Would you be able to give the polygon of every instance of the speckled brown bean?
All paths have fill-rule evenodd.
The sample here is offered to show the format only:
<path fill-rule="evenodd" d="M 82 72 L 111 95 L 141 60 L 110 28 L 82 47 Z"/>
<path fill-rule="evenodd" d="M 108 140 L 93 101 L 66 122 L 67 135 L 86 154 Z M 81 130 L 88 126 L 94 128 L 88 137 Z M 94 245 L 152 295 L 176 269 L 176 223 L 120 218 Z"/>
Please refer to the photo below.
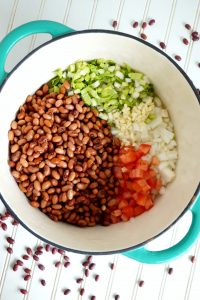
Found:
<path fill-rule="evenodd" d="M 11 155 L 11 159 L 13 162 L 17 162 L 20 158 L 21 154 L 20 150 Z"/>
<path fill-rule="evenodd" d="M 74 156 L 74 152 L 70 149 L 68 147 L 67 152 L 67 154 L 69 158 L 73 158 Z"/>
<path fill-rule="evenodd" d="M 74 194 L 73 190 L 68 190 L 67 194 L 67 198 L 70 200 L 72 200 L 74 195 Z"/>
<path fill-rule="evenodd" d="M 31 130 L 27 133 L 26 137 L 27 141 L 31 141 L 32 140 L 34 135 L 34 132 L 35 131 Z"/>
<path fill-rule="evenodd" d="M 42 183 L 44 179 L 44 177 L 43 173 L 39 172 L 38 171 L 36 175 L 39 182 Z"/>
<path fill-rule="evenodd" d="M 87 125 L 83 124 L 82 127 L 82 131 L 83 129 L 84 133 L 88 134 L 89 132 L 89 127 L 88 129 Z"/>
<path fill-rule="evenodd" d="M 35 208 L 38 208 L 39 207 L 39 203 L 35 201 L 30 201 L 31 206 Z"/>
<path fill-rule="evenodd" d="M 49 176 L 50 174 L 50 168 L 47 164 L 46 166 L 45 164 L 43 172 L 44 176 Z"/>
<path fill-rule="evenodd" d="M 89 187 L 89 188 L 94 189 L 98 187 L 98 183 L 96 182 L 94 182 L 90 184 Z"/>
<path fill-rule="evenodd" d="M 85 136 L 82 141 L 82 143 L 86 145 L 88 142 L 90 138 L 87 136 Z"/>
<path fill-rule="evenodd" d="M 34 182 L 34 186 L 35 190 L 40 191 L 41 191 L 41 185 L 39 181 L 37 180 L 35 181 Z"/>
<path fill-rule="evenodd" d="M 73 170 L 69 175 L 68 179 L 69 181 L 73 181 L 75 179 L 76 175 L 76 174 Z"/>
<path fill-rule="evenodd" d="M 94 158 L 93 160 L 92 158 L 88 160 L 87 163 L 87 167 L 88 169 L 91 168 L 91 167 L 94 163 Z"/>
<path fill-rule="evenodd" d="M 62 141 L 62 137 L 57 135 L 53 137 L 52 140 L 53 142 L 58 143 Z"/>
<path fill-rule="evenodd" d="M 18 141 L 18 145 L 21 146 L 25 144 L 26 144 L 27 140 L 24 138 L 23 138 Z"/>
<path fill-rule="evenodd" d="M 39 168 L 37 167 L 32 166 L 28 166 L 28 171 L 31 173 L 35 173 L 39 171 Z"/>
<path fill-rule="evenodd" d="M 75 186 L 77 186 L 77 189 L 81 190 L 85 190 L 87 186 L 87 185 L 83 183 L 79 183 Z"/>
<path fill-rule="evenodd" d="M 62 187 L 62 191 L 65 192 L 71 189 L 72 189 L 73 186 L 71 182 L 70 184 L 68 184 Z"/>
<path fill-rule="evenodd" d="M 60 178 L 60 174 L 55 170 L 52 170 L 52 173 L 51 173 L 53 177 L 57 180 L 61 179 Z"/>
<path fill-rule="evenodd" d="M 77 103 L 76 106 L 77 111 L 80 113 L 82 113 L 82 106 L 81 105 Z"/>
<path fill-rule="evenodd" d="M 48 200 L 49 202 L 49 196 L 47 192 L 42 192 L 42 199 L 47 202 Z"/>
<path fill-rule="evenodd" d="M 55 151 L 58 155 L 59 154 L 64 155 L 66 151 L 64 149 L 60 148 L 56 148 Z"/>
<path fill-rule="evenodd" d="M 68 168 L 71 170 L 72 170 L 74 166 L 75 160 L 73 158 L 69 160 L 68 164 Z"/>
<path fill-rule="evenodd" d="M 75 150 L 75 146 L 70 140 L 68 143 L 68 148 L 72 151 L 74 152 Z"/>
<path fill-rule="evenodd" d="M 42 190 L 44 191 L 48 189 L 51 185 L 51 183 L 48 179 L 48 181 L 45 181 L 42 185 Z"/>
<path fill-rule="evenodd" d="M 27 160 L 21 157 L 20 161 L 21 165 L 25 168 L 27 168 L 29 164 L 28 164 Z"/>
<path fill-rule="evenodd" d="M 67 163 L 65 161 L 61 161 L 58 163 L 58 167 L 60 167 L 66 169 L 67 167 Z"/>
<path fill-rule="evenodd" d="M 60 201 L 62 202 L 66 202 L 67 200 L 67 195 L 64 191 L 60 196 Z"/>
<path fill-rule="evenodd" d="M 18 151 L 19 149 L 19 145 L 17 144 L 13 144 L 15 145 L 12 145 L 10 149 L 11 153 L 14 153 Z"/>
<path fill-rule="evenodd" d="M 8 133 L 8 135 L 9 141 L 13 141 L 14 139 L 14 133 L 11 129 Z"/>
<path fill-rule="evenodd" d="M 16 121 L 12 121 L 11 126 L 11 127 L 13 130 L 17 129 L 18 124 L 17 123 Z"/>
<path fill-rule="evenodd" d="M 87 149 L 85 154 L 87 158 L 91 158 L 89 157 L 96 155 L 96 150 L 92 148 L 89 148 Z"/>
<path fill-rule="evenodd" d="M 56 194 L 52 196 L 52 201 L 51 199 L 52 203 L 53 205 L 54 203 L 54 205 L 58 203 L 59 197 L 58 199 L 58 194 L 57 196 Z"/>
<path fill-rule="evenodd" d="M 42 200 L 40 204 L 40 206 L 42 209 L 46 207 L 48 204 L 48 202 L 44 200 Z"/>
<path fill-rule="evenodd" d="M 84 177 L 82 179 L 81 177 L 81 182 L 86 184 L 90 184 L 90 180 L 88 178 Z"/>

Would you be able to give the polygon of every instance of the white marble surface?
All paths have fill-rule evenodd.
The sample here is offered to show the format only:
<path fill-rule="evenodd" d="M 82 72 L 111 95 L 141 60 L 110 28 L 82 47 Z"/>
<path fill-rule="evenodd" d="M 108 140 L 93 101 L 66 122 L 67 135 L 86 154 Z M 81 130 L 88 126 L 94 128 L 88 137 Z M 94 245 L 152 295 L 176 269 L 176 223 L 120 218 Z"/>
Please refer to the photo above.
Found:
<path fill-rule="evenodd" d="M 37 299 L 57 299 L 83 300 L 90 299 L 91 295 L 95 295 L 97 300 L 112 300 L 117 293 L 124 300 L 200 300 L 200 241 L 197 242 L 187 254 L 169 264 L 153 265 L 144 265 L 120 255 L 94 256 L 93 260 L 96 265 L 94 270 L 90 271 L 89 277 L 84 276 L 82 263 L 86 256 L 71 253 L 67 253 L 71 264 L 67 269 L 63 267 L 63 256 L 58 253 L 54 255 L 46 252 L 40 256 L 40 262 L 46 266 L 44 271 L 39 270 L 38 265 L 31 257 L 27 262 L 20 257 L 26 252 L 26 247 L 34 247 L 43 243 L 28 232 L 20 225 L 16 226 L 11 225 L 12 218 L 3 221 L 7 224 L 7 231 L 0 230 L 0 300 Z M 153 18 L 157 21 L 155 25 L 147 27 L 145 31 L 148 37 L 148 41 L 158 46 L 160 41 L 164 41 L 167 46 L 167 52 L 172 58 L 176 54 L 181 55 L 182 59 L 180 65 L 189 75 L 197 88 L 200 88 L 199 76 L 200 70 L 197 65 L 200 61 L 200 42 L 191 43 L 186 47 L 182 42 L 183 37 L 190 38 L 189 33 L 184 27 L 184 23 L 190 23 L 194 30 L 200 31 L 200 0 L 56 0 L 0 0 L 0 40 L 15 27 L 32 20 L 47 19 L 61 22 L 77 30 L 92 28 L 112 29 L 113 19 L 118 21 L 117 30 L 138 36 L 142 32 L 140 27 L 133 29 L 132 24 L 135 20 L 139 22 Z M 190 222 L 190 215 L 188 212 L 175 226 L 148 246 L 152 249 L 161 249 L 177 242 L 186 232 Z M 48 35 L 41 35 L 29 37 L 19 43 L 10 54 L 5 68 L 9 70 L 29 52 L 34 48 L 48 39 Z M 8 254 L 6 250 L 8 244 L 6 240 L 7 236 L 12 236 L 15 240 L 13 247 L 13 254 Z M 25 265 L 13 273 L 12 268 L 15 260 L 21 258 Z M 31 268 L 31 280 L 27 282 L 23 280 L 24 274 L 23 267 Z M 20 288 L 27 289 L 29 294 L 23 295 L 19 292 Z M 71 289 L 70 295 L 65 296 L 62 291 L 67 288 Z M 55 268 L 54 263 L 60 260 L 62 264 L 60 268 Z M 46 279 L 46 287 L 41 286 L 40 279 Z M 75 282 L 78 277 L 83 277 L 81 285 Z M 6 210 L 0 201 L 0 214 Z M 138 280 L 144 280 L 143 288 L 138 286 Z M 94 277 L 96 273 L 100 275 L 99 281 L 95 282 Z M 85 287 L 84 295 L 80 296 L 79 289 Z M 169 267 L 173 267 L 173 272 L 170 276 L 167 271 Z M 195 254 L 195 260 L 192 264 L 189 258 Z M 115 266 L 112 271 L 109 265 L 114 262 Z"/>

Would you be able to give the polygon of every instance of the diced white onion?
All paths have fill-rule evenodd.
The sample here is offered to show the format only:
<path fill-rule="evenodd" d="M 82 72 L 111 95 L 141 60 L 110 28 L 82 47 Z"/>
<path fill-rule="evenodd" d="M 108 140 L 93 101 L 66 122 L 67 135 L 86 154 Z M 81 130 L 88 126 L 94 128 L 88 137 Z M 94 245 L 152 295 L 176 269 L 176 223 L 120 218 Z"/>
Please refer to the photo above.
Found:
<path fill-rule="evenodd" d="M 118 71 L 114 74 L 121 79 L 124 79 L 124 74 L 122 72 Z"/>
<path fill-rule="evenodd" d="M 137 99 L 139 97 L 139 93 L 138 92 L 134 92 L 132 96 L 133 96 L 133 98 Z"/>
<path fill-rule="evenodd" d="M 120 88 L 121 86 L 122 85 L 117 82 L 115 82 L 114 85 L 116 88 Z"/>
<path fill-rule="evenodd" d="M 96 81 L 92 84 L 93 87 L 96 88 L 100 85 L 100 81 L 98 80 Z"/>

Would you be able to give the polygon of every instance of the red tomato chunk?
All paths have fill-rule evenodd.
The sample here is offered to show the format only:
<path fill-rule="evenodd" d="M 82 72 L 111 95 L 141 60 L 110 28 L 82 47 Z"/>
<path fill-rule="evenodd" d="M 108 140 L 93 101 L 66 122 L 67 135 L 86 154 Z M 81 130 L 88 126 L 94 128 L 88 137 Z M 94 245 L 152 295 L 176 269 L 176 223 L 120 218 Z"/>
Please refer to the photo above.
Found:
<path fill-rule="evenodd" d="M 162 185 L 162 183 L 159 177 L 159 173 L 154 169 L 154 166 L 159 165 L 159 160 L 155 155 L 150 162 L 142 158 L 147 154 L 148 154 L 152 146 L 148 144 L 141 144 L 137 150 L 132 146 L 126 146 L 121 148 L 120 151 L 119 160 L 117 164 L 114 168 L 114 176 L 118 179 L 119 185 L 119 191 L 117 201 L 115 201 L 115 205 L 111 206 L 110 209 L 111 216 L 110 217 L 112 223 L 117 223 L 121 221 L 128 221 L 130 218 L 135 217 L 150 209 L 154 204 L 154 199 L 156 195 L 159 191 Z"/>

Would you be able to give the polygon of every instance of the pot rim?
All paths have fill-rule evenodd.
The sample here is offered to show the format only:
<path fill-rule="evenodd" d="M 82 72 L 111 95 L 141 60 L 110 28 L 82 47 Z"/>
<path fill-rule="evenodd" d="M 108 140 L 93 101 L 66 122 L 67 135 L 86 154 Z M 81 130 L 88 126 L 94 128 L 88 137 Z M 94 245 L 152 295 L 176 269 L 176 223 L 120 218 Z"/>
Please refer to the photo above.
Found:
<path fill-rule="evenodd" d="M 31 56 L 38 50 L 43 47 L 55 41 L 68 37 L 75 35 L 89 33 L 102 33 L 122 36 L 133 39 L 151 48 L 168 59 L 179 71 L 183 76 L 186 80 L 193 91 L 200 106 L 200 97 L 197 92 L 197 90 L 194 85 L 192 81 L 182 68 L 168 55 L 157 47 L 152 44 L 137 37 L 129 34 L 117 31 L 108 30 L 100 29 L 88 29 L 86 30 L 76 31 L 58 36 L 44 43 L 33 50 L 29 53 L 18 63 L 16 65 L 6 77 L 0 86 L 0 93 L 9 78 L 17 69 L 23 62 Z M 44 242 L 52 245 L 58 248 L 68 251 L 80 254 L 84 254 L 105 255 L 114 254 L 128 251 L 136 249 L 141 247 L 150 242 L 161 235 L 169 229 L 182 217 L 195 201 L 200 191 L 200 181 L 195 191 L 193 196 L 186 207 L 184 209 L 170 225 L 153 237 L 148 239 L 143 242 L 133 246 L 126 248 L 118 250 L 108 251 L 102 251 L 98 252 L 94 251 L 85 251 L 73 249 L 60 245 L 49 240 L 45 238 L 31 229 L 19 218 L 8 204 L 4 198 L 0 192 L 0 198 L 6 208 L 10 211 L 12 215 L 22 226 L 36 237 L 40 239 Z"/>

